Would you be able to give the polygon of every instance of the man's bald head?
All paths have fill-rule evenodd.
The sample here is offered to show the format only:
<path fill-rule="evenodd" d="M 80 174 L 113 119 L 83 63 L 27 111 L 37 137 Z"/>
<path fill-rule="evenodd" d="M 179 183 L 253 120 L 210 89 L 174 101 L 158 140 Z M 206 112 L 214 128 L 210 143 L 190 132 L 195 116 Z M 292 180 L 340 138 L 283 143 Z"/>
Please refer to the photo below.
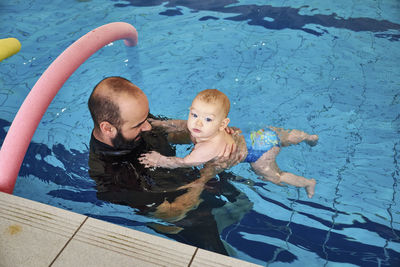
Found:
<path fill-rule="evenodd" d="M 104 79 L 95 86 L 88 102 L 88 106 L 94 123 L 94 128 L 99 128 L 100 122 L 106 121 L 118 128 L 119 128 L 122 123 L 120 105 L 122 99 L 132 97 L 136 99 L 139 99 L 146 96 L 145 95 L 142 90 L 125 78 L 119 77 L 109 77 Z"/>

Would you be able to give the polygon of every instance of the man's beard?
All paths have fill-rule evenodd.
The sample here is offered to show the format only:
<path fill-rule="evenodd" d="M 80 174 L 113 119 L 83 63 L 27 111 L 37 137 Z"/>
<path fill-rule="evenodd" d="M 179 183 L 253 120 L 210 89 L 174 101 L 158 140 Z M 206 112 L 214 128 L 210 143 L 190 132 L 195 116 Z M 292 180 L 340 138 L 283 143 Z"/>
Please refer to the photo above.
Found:
<path fill-rule="evenodd" d="M 114 147 L 115 148 L 119 150 L 132 150 L 139 146 L 142 142 L 142 138 L 141 137 L 137 140 L 135 140 L 137 137 L 131 140 L 129 140 L 122 136 L 122 134 L 120 130 L 119 131 L 118 129 L 117 134 L 114 139 L 111 140 L 112 143 Z"/>

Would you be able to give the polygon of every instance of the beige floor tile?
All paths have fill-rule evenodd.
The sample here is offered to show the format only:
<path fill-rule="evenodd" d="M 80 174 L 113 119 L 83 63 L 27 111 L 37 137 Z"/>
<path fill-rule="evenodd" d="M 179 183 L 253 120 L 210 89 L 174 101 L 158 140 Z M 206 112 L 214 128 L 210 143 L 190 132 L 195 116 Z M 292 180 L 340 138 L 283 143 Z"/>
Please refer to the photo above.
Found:
<path fill-rule="evenodd" d="M 81 215 L 11 195 L 0 192 L 0 267 L 35 266 L 48 266 L 62 249 L 83 222 L 86 216 Z"/>
<path fill-rule="evenodd" d="M 248 267 L 257 265 L 190 246 L 109 223 L 36 202 L 0 192 L 0 267 L 39 266 L 99 266 L 190 266 L 208 267 L 233 266 Z"/>
<path fill-rule="evenodd" d="M 215 253 L 207 251 L 208 250 L 199 249 L 196 253 L 192 263 L 190 267 L 229 267 L 260 267 L 260 265 L 258 265 L 230 257 Z"/>
<path fill-rule="evenodd" d="M 89 218 L 80 229 L 68 245 L 56 260 L 53 266 L 153 266 L 188 266 L 196 248 L 167 239 L 151 235 L 98 220 Z"/>

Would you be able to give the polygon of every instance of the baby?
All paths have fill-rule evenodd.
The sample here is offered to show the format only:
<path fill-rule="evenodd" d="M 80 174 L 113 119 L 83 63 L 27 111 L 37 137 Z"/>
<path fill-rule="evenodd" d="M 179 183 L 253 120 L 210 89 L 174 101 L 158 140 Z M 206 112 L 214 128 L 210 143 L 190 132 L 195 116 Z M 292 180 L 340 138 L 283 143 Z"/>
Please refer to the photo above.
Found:
<path fill-rule="evenodd" d="M 167 168 L 190 167 L 201 165 L 213 159 L 222 153 L 227 144 L 232 144 L 234 141 L 231 135 L 227 133 L 225 129 L 230 121 L 227 117 L 230 107 L 230 102 L 227 96 L 216 89 L 207 89 L 199 93 L 195 98 L 192 103 L 187 123 L 187 127 L 190 132 L 192 141 L 195 145 L 191 153 L 183 158 L 175 157 L 166 157 L 154 151 L 142 155 L 140 161 L 147 167 L 162 167 Z M 280 186 L 283 183 L 300 187 L 304 187 L 309 198 L 313 196 L 316 183 L 315 179 L 309 179 L 286 172 L 281 171 L 276 163 L 276 156 L 279 154 L 281 147 L 297 144 L 303 141 L 312 146 L 318 142 L 318 136 L 308 134 L 298 130 L 286 130 L 274 127 L 257 131 L 245 137 L 248 149 L 248 153 L 245 162 L 249 162 L 257 175 L 261 175 L 263 180 L 269 181 Z"/>

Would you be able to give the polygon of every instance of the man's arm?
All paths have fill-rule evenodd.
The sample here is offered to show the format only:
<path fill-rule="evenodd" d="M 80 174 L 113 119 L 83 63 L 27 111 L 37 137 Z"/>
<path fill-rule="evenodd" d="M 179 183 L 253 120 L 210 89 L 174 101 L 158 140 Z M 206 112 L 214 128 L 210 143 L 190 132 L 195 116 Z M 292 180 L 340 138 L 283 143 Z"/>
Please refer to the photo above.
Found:
<path fill-rule="evenodd" d="M 168 142 L 172 143 L 173 144 L 191 144 L 190 133 L 187 127 L 187 121 L 185 120 L 161 120 L 149 119 L 149 121 L 153 127 L 157 128 L 161 128 L 164 132 L 168 134 L 167 139 L 168 137 Z"/>
<path fill-rule="evenodd" d="M 148 119 L 148 120 L 152 126 L 157 128 L 161 128 L 167 133 L 169 133 L 179 131 L 183 131 L 187 130 L 187 121 L 185 120 L 178 120 L 172 119 L 162 120 L 152 119 Z"/>
<path fill-rule="evenodd" d="M 148 119 L 152 127 L 161 129 L 168 134 L 167 138 L 169 143 L 176 144 L 188 144 L 192 143 L 191 136 L 190 138 L 190 133 L 187 127 L 187 120 L 180 120 L 170 119 L 166 120 Z M 226 127 L 226 133 L 233 135 L 237 135 L 241 133 L 241 129 L 234 127 Z"/>
<path fill-rule="evenodd" d="M 243 136 L 235 132 L 232 136 L 235 143 L 232 145 L 228 145 L 225 147 L 225 151 L 212 160 L 206 163 L 205 166 L 212 168 L 210 169 L 215 169 L 216 173 L 223 171 L 224 169 L 228 169 L 234 166 L 243 161 L 246 157 L 248 152 L 246 142 Z"/>
<path fill-rule="evenodd" d="M 196 180 L 177 189 L 187 189 L 187 192 L 176 198 L 172 203 L 165 200 L 162 204 L 158 206 L 153 214 L 155 217 L 163 219 L 167 221 L 177 221 L 186 216 L 187 212 L 196 208 L 203 201 L 200 197 L 201 193 L 204 189 L 206 183 L 224 169 L 229 168 L 244 160 L 247 154 L 247 147 L 243 136 L 237 134 L 233 135 L 236 145 L 234 149 L 233 146 L 227 146 L 224 152 L 214 160 L 206 163 L 200 171 L 200 177 Z"/>
<path fill-rule="evenodd" d="M 208 166 L 200 170 L 200 177 L 196 180 L 184 186 L 178 188 L 178 190 L 187 189 L 186 193 L 179 196 L 172 202 L 166 200 L 158 206 L 153 214 L 156 217 L 171 222 L 177 221 L 185 217 L 188 212 L 197 208 L 199 204 L 203 201 L 200 196 L 205 187 L 205 184 L 211 179 L 218 173 L 213 166 Z"/>

